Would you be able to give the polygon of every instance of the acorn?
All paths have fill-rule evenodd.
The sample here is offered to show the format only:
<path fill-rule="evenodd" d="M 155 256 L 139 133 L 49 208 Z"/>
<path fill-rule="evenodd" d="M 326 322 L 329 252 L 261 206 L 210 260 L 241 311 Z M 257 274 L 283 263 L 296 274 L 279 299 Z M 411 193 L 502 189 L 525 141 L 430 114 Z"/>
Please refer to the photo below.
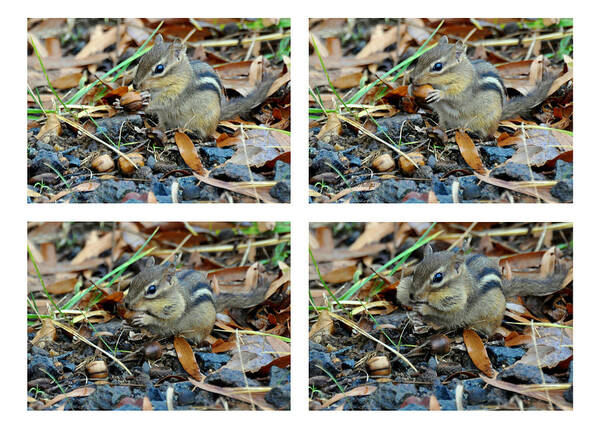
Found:
<path fill-rule="evenodd" d="M 368 360 L 366 363 L 368 370 L 372 376 L 385 376 L 390 375 L 391 371 L 391 366 L 389 361 L 386 356 L 377 356 Z"/>
<path fill-rule="evenodd" d="M 429 343 L 430 343 L 431 352 L 435 354 L 442 355 L 447 354 L 450 350 L 450 340 L 447 335 L 439 334 L 431 336 Z"/>
<path fill-rule="evenodd" d="M 121 96 L 120 101 L 120 105 L 124 108 L 129 111 L 134 111 L 141 110 L 144 106 L 142 97 L 140 93 L 134 91 L 130 91 Z"/>
<path fill-rule="evenodd" d="M 101 360 L 97 360 L 89 362 L 85 367 L 89 377 L 93 379 L 104 379 L 108 377 L 108 371 L 107 366 L 105 361 Z"/>
<path fill-rule="evenodd" d="M 423 101 L 425 100 L 430 92 L 434 90 L 434 89 L 431 85 L 427 84 L 423 85 L 419 86 L 413 85 L 412 90 L 412 94 L 414 97 L 419 99 Z"/>
<path fill-rule="evenodd" d="M 416 169 L 415 164 L 419 167 L 425 165 L 425 159 L 422 153 L 417 151 L 415 152 L 407 153 L 406 156 L 400 156 L 398 160 L 398 164 L 403 173 L 407 175 L 412 175 Z M 409 161 L 412 160 L 413 162 Z"/>
<path fill-rule="evenodd" d="M 388 171 L 394 168 L 394 161 L 390 154 L 386 153 L 375 158 L 372 163 L 373 168 L 380 172 Z"/>
<path fill-rule="evenodd" d="M 144 355 L 146 360 L 155 361 L 153 360 L 158 360 L 162 355 L 162 348 L 159 342 L 157 341 L 153 341 L 146 344 L 143 349 Z"/>
<path fill-rule="evenodd" d="M 115 164 L 111 156 L 107 154 L 102 155 L 98 156 L 92 161 L 91 165 L 94 170 L 101 173 L 108 172 L 114 169 Z"/>
<path fill-rule="evenodd" d="M 138 168 L 144 166 L 144 157 L 139 153 L 137 152 L 127 153 L 127 157 L 132 161 L 127 160 L 125 157 L 121 156 L 118 161 L 121 172 L 126 175 L 130 175 L 134 173 L 136 169 L 131 162 L 133 162 Z"/>

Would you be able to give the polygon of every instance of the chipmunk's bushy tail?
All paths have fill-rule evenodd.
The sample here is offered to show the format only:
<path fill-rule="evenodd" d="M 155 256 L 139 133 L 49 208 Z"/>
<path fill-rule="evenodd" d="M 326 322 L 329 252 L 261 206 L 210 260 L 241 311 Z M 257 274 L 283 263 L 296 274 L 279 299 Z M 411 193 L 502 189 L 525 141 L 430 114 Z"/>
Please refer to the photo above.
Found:
<path fill-rule="evenodd" d="M 269 283 L 263 277 L 259 277 L 257 284 L 252 290 L 244 293 L 225 293 L 223 292 L 215 296 L 215 307 L 217 312 L 220 312 L 225 309 L 236 308 L 249 308 L 257 305 L 263 302 L 267 291 L 269 287 Z"/>
<path fill-rule="evenodd" d="M 549 295 L 560 290 L 563 286 L 564 279 L 566 278 L 568 271 L 565 267 L 559 265 L 554 273 L 546 278 L 540 279 L 521 277 L 516 277 L 510 280 L 502 280 L 502 290 L 505 297 L 526 296 L 542 296 Z"/>
<path fill-rule="evenodd" d="M 260 84 L 246 97 L 241 97 L 223 101 L 221 107 L 220 120 L 227 120 L 248 112 L 263 102 L 267 98 L 267 94 L 269 90 L 276 78 L 276 76 L 266 76 Z"/>
<path fill-rule="evenodd" d="M 526 95 L 512 98 L 505 104 L 502 113 L 501 120 L 513 118 L 520 114 L 527 112 L 537 105 L 544 101 L 547 97 L 550 88 L 555 79 L 556 78 L 551 78 L 542 81 L 533 91 Z"/>

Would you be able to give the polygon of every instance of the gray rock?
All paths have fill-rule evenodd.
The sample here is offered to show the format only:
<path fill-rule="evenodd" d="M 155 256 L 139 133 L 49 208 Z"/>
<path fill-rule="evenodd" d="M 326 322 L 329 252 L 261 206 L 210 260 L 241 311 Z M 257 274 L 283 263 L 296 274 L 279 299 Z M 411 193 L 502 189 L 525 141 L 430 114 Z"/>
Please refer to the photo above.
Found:
<path fill-rule="evenodd" d="M 251 181 L 251 176 L 253 181 L 265 181 L 265 178 L 261 175 L 255 173 L 251 173 L 249 169 L 246 165 L 241 165 L 226 163 L 221 167 L 214 169 L 210 174 L 211 177 L 219 179 L 226 181 L 238 181 L 246 182 Z"/>
<path fill-rule="evenodd" d="M 246 385 L 251 386 L 260 386 L 260 383 L 253 379 L 244 376 L 242 372 L 225 368 L 222 368 L 206 377 L 206 383 L 214 384 L 219 386 L 232 387 L 245 387 Z"/>

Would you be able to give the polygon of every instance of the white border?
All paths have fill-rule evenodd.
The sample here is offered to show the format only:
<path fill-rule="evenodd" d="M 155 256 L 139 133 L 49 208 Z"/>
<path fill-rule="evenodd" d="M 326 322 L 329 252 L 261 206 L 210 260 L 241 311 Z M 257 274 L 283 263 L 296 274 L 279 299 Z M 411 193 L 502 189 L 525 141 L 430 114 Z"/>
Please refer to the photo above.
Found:
<path fill-rule="evenodd" d="M 597 261 L 598 226 L 594 219 L 599 193 L 591 172 L 598 171 L 597 104 L 598 80 L 597 15 L 591 4 L 582 2 L 505 0 L 501 2 L 433 0 L 429 2 L 386 0 L 370 3 L 356 0 L 302 1 L 258 1 L 224 0 L 220 2 L 153 1 L 131 2 L 105 0 L 101 2 L 63 1 L 59 3 L 35 1 L 12 3 L 6 9 L 1 30 L 5 53 L 2 70 L 2 126 L 4 171 L 4 211 L 2 257 L 4 277 L 2 316 L 3 335 L 1 403 L 8 423 L 18 422 L 63 427 L 73 422 L 93 426 L 118 423 L 162 427 L 170 423 L 192 423 L 206 425 L 255 427 L 288 422 L 331 424 L 417 424 L 426 426 L 451 422 L 505 427 L 507 423 L 564 424 L 567 418 L 584 423 L 592 414 L 597 397 L 595 392 L 598 367 L 595 363 L 597 352 L 592 345 L 596 342 L 598 293 L 597 274 L 592 268 Z M 524 415 L 517 412 L 471 413 L 404 412 L 397 416 L 380 412 L 307 412 L 307 265 L 308 221 L 575 221 L 576 332 L 575 410 L 571 412 L 530 412 Z M 231 412 L 227 414 L 212 412 L 145 413 L 113 412 L 90 414 L 86 412 L 26 412 L 24 324 L 20 324 L 25 311 L 23 291 L 26 269 L 25 238 L 27 221 L 78 220 L 108 221 L 113 220 L 292 220 L 292 300 L 292 411 L 265 413 Z M 576 81 L 576 132 L 575 205 L 420 205 L 308 205 L 306 184 L 308 179 L 307 138 L 308 17 L 537 16 L 575 17 Z M 25 29 L 27 16 L 106 16 L 276 16 L 292 18 L 292 205 L 286 205 L 144 205 L 93 206 L 89 205 L 26 205 L 23 184 L 26 180 L 24 148 Z"/>

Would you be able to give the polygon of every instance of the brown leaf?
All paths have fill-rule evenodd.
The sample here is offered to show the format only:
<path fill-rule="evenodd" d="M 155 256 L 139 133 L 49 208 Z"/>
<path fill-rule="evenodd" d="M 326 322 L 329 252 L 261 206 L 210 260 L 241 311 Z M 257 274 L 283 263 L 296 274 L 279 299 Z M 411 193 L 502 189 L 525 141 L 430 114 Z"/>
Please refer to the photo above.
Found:
<path fill-rule="evenodd" d="M 547 327 L 535 327 L 535 345 L 533 339 L 529 343 L 529 348 L 527 352 L 519 361 L 519 363 L 536 366 L 544 368 L 553 368 L 561 363 L 570 359 L 573 355 L 573 337 L 572 339 L 573 330 L 569 328 Z"/>
<path fill-rule="evenodd" d="M 379 182 L 366 182 L 368 183 L 363 183 L 351 188 L 345 188 L 326 202 L 330 202 L 328 203 L 334 202 L 343 197 L 351 193 L 356 192 L 360 192 L 371 191 L 376 189 L 382 184 Z M 320 194 L 317 196 L 322 197 Z"/>
<path fill-rule="evenodd" d="M 487 175 L 490 173 L 484 166 L 480 157 L 477 149 L 471 138 L 470 138 L 466 132 L 462 131 L 457 131 L 455 135 L 456 141 L 462 156 L 468 165 L 480 174 Z"/>
<path fill-rule="evenodd" d="M 338 284 L 346 282 L 352 280 L 353 276 L 357 269 L 357 266 L 354 262 L 353 264 L 336 268 L 322 275 L 324 281 L 330 284 Z"/>
<path fill-rule="evenodd" d="M 366 224 L 363 232 L 349 248 L 351 250 L 357 250 L 362 248 L 369 244 L 381 242 L 380 241 L 382 238 L 392 233 L 395 227 L 395 223 L 389 222 L 371 222 Z"/>
<path fill-rule="evenodd" d="M 199 388 L 217 394 L 225 396 L 245 402 L 254 404 L 263 410 L 274 410 L 272 406 L 263 399 L 266 393 L 262 392 L 258 393 L 245 391 L 245 388 L 225 388 L 189 379 L 191 383 Z"/>
<path fill-rule="evenodd" d="M 341 123 L 339 119 L 336 114 L 332 113 L 327 116 L 327 120 L 324 126 L 322 127 L 317 136 L 317 139 L 326 141 L 338 136 L 341 135 L 342 129 Z"/>
<path fill-rule="evenodd" d="M 262 167 L 267 163 L 278 157 L 283 153 L 290 150 L 290 140 L 289 136 L 277 131 L 258 129 L 253 129 L 246 132 L 247 139 L 241 139 L 236 153 L 226 162 L 241 165 L 245 165 L 254 168 L 258 168 Z"/>
<path fill-rule="evenodd" d="M 566 151 L 573 150 L 573 137 L 558 130 L 549 128 L 547 129 L 531 129 L 525 130 L 525 134 L 516 135 L 512 138 L 503 141 L 503 147 L 509 143 L 516 144 L 517 148 L 516 153 L 511 157 L 510 162 L 528 165 L 532 166 L 541 167 L 553 160 Z"/>
<path fill-rule="evenodd" d="M 58 136 L 62 134 L 62 130 L 59 119 L 56 114 L 50 113 L 52 114 L 48 114 L 46 122 L 40 129 L 39 133 L 36 136 L 37 139 L 40 140 L 44 137 L 51 138 L 49 137 L 54 137 Z"/>
<path fill-rule="evenodd" d="M 179 132 L 175 132 L 175 141 L 179 149 L 181 155 L 186 164 L 200 175 L 203 176 L 208 176 L 208 171 L 204 167 L 201 160 L 198 155 L 195 147 L 192 141 L 186 134 Z"/>
<path fill-rule="evenodd" d="M 313 325 L 310 329 L 309 338 L 316 343 L 320 343 L 324 337 L 332 335 L 334 332 L 334 324 L 328 310 L 320 310 L 317 321 Z"/>
<path fill-rule="evenodd" d="M 469 355 L 475 366 L 481 370 L 487 377 L 493 377 L 494 371 L 484 346 L 483 342 L 477 333 L 469 329 L 465 329 L 463 332 L 463 339 Z"/>
<path fill-rule="evenodd" d="M 479 174 L 475 171 L 474 175 L 482 181 L 495 186 L 505 188 L 516 192 L 525 194 L 535 198 L 538 198 L 546 202 L 556 203 L 559 201 L 550 194 L 550 189 L 554 186 L 554 182 L 545 182 L 538 185 L 536 183 L 526 182 L 511 182 L 486 175 Z"/>
<path fill-rule="evenodd" d="M 31 341 L 32 345 L 35 345 L 41 348 L 45 348 L 45 345 L 55 341 L 57 336 L 56 328 L 55 327 L 51 320 L 47 318 L 43 318 L 41 322 L 42 322 L 42 326 L 35 336 Z"/>
<path fill-rule="evenodd" d="M 74 277 L 66 279 L 59 280 L 53 283 L 47 285 L 47 289 L 49 293 L 57 295 L 69 293 L 69 292 L 73 291 L 77 282 L 78 278 L 79 277 L 75 276 Z"/>
<path fill-rule="evenodd" d="M 563 394 L 564 390 L 551 389 L 550 385 L 548 391 L 538 388 L 533 389 L 530 385 L 519 385 L 495 379 L 487 378 L 483 376 L 480 376 L 486 383 L 495 387 L 537 399 L 543 401 L 550 399 L 550 402 L 562 410 L 572 410 L 572 405 L 565 400 L 562 394 Z"/>
<path fill-rule="evenodd" d="M 181 364 L 185 371 L 189 374 L 195 379 L 200 380 L 201 376 L 200 369 L 198 365 L 192 348 L 186 339 L 180 336 L 176 336 L 174 339 L 174 346 L 177 353 L 178 358 Z"/>
<path fill-rule="evenodd" d="M 74 192 L 88 192 L 96 190 L 100 186 L 100 182 L 86 182 L 78 185 L 70 189 L 62 191 L 50 198 L 48 202 L 54 202 L 60 199 L 65 196 Z"/>
<path fill-rule="evenodd" d="M 209 273 L 207 275 L 209 279 L 216 278 L 218 281 L 219 285 L 229 284 L 242 282 L 246 278 L 247 272 L 250 267 L 248 264 L 244 266 L 238 266 L 227 268 L 223 268 L 212 271 Z"/>
<path fill-rule="evenodd" d="M 253 187 L 258 183 L 250 183 L 244 182 L 230 183 L 217 179 L 199 174 L 194 173 L 194 176 L 200 181 L 213 186 L 221 188 L 253 198 L 258 199 L 259 201 L 271 203 L 278 203 L 278 201 L 269 195 L 269 188 L 265 187 Z"/>
<path fill-rule="evenodd" d="M 274 359 L 284 355 L 283 354 L 289 355 L 289 345 L 277 338 L 271 338 L 267 339 L 267 336 L 254 336 L 240 335 L 239 342 L 239 348 L 237 345 L 232 352 L 232 359 L 228 361 L 224 368 L 251 373 L 256 373 L 264 367 L 270 365 Z M 273 339 L 279 343 L 278 346 L 281 350 L 275 349 L 272 345 Z"/>
<path fill-rule="evenodd" d="M 60 69 L 74 67 L 79 67 L 94 64 L 98 64 L 111 56 L 107 53 L 100 53 L 98 54 L 92 55 L 82 59 L 75 58 L 74 56 L 66 56 L 59 58 L 45 58 L 43 62 L 46 70 Z M 35 56 L 27 58 L 28 67 L 38 70 L 42 70 L 38 60 Z"/>
<path fill-rule="evenodd" d="M 104 252 L 112 248 L 115 243 L 120 237 L 120 231 L 110 232 L 101 237 L 98 237 L 98 232 L 94 229 L 88 236 L 85 244 L 82 250 L 71 260 L 71 264 L 76 265 L 92 258 L 97 257 Z"/>
<path fill-rule="evenodd" d="M 52 406 L 58 402 L 66 398 L 73 397 L 85 397 L 91 395 L 96 389 L 92 387 L 81 387 L 67 393 L 58 395 L 51 400 L 46 403 L 41 409 L 45 409 Z"/>
<path fill-rule="evenodd" d="M 68 89 L 72 88 L 77 87 L 81 78 L 83 74 L 80 72 L 76 73 L 72 73 L 58 77 L 51 82 L 53 87 L 56 89 Z"/>
<path fill-rule="evenodd" d="M 346 397 L 359 396 L 364 396 L 372 394 L 377 390 L 377 386 L 373 385 L 363 385 L 355 388 L 349 391 L 342 393 L 338 393 L 328 400 L 321 405 L 321 408 L 326 408 L 330 406 L 341 399 Z"/>
<path fill-rule="evenodd" d="M 319 249 L 313 250 L 313 255 L 317 262 L 332 261 L 350 259 L 361 258 L 370 255 L 374 255 L 387 248 L 387 244 L 374 244 L 362 248 L 362 249 L 353 251 L 342 248 L 335 249 L 335 251 L 323 251 Z"/>
<path fill-rule="evenodd" d="M 92 29 L 90 33 L 90 37 L 88 42 L 75 57 L 77 59 L 83 59 L 88 57 L 93 54 L 99 53 L 105 50 L 109 46 L 117 41 L 117 33 L 118 27 L 114 26 L 103 32 L 103 25 L 98 25 Z"/>

